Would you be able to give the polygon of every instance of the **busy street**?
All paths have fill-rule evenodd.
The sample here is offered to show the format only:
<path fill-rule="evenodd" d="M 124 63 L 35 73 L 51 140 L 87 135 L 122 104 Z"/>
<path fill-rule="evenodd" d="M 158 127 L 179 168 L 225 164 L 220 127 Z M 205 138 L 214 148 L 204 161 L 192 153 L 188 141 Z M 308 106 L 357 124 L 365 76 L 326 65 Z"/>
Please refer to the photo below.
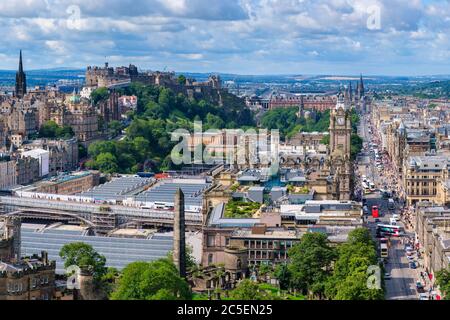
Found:
<path fill-rule="evenodd" d="M 357 160 L 355 197 L 362 200 L 364 207 L 364 214 L 366 225 L 372 232 L 378 246 L 382 247 L 382 242 L 386 241 L 388 249 L 384 258 L 380 252 L 380 260 L 384 267 L 385 299 L 390 300 L 430 300 L 439 297 L 432 285 L 432 277 L 423 268 L 423 263 L 420 246 L 416 241 L 414 230 L 414 223 L 413 208 L 405 208 L 404 192 L 393 164 L 386 153 L 381 151 L 379 135 L 371 124 L 369 116 L 362 116 L 358 131 L 363 140 L 363 149 Z M 379 231 L 381 226 L 396 228 L 400 231 L 393 236 Z"/>

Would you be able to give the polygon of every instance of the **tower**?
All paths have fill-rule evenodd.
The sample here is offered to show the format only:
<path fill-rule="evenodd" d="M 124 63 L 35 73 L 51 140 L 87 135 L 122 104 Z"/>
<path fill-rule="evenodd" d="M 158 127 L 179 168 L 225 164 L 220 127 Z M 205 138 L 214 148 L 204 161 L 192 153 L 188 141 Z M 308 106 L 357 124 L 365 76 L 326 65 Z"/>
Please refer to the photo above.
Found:
<path fill-rule="evenodd" d="M 304 117 L 304 109 L 305 111 L 304 102 L 304 96 L 302 95 L 300 96 L 300 100 L 298 116 L 300 118 Z"/>
<path fill-rule="evenodd" d="M 5 219 L 5 239 L 12 239 L 12 247 L 11 258 L 14 260 L 20 260 L 21 256 L 21 218 L 17 216 L 7 216 Z"/>
<path fill-rule="evenodd" d="M 186 277 L 186 254 L 185 231 L 185 220 L 184 195 L 180 187 L 175 194 L 174 215 L 174 242 L 173 259 L 174 263 L 179 271 L 180 276 L 184 278 Z"/>
<path fill-rule="evenodd" d="M 337 200 L 350 200 L 352 192 L 352 175 L 351 152 L 351 137 L 352 131 L 351 118 L 348 105 L 345 103 L 343 95 L 340 94 L 335 108 L 331 111 L 330 118 L 330 170 L 333 177 L 333 198 Z"/>
<path fill-rule="evenodd" d="M 16 74 L 15 93 L 16 97 L 23 98 L 27 91 L 26 86 L 26 76 L 23 70 L 22 53 L 21 49 L 20 51 L 19 66 L 19 68 Z"/>
<path fill-rule="evenodd" d="M 358 99 L 360 99 L 360 100 L 365 96 L 365 92 L 363 80 L 362 74 L 361 73 L 360 80 L 360 81 L 358 85 Z"/>
<path fill-rule="evenodd" d="M 350 80 L 349 84 L 349 88 L 348 88 L 350 103 L 353 103 L 353 99 L 352 84 Z"/>

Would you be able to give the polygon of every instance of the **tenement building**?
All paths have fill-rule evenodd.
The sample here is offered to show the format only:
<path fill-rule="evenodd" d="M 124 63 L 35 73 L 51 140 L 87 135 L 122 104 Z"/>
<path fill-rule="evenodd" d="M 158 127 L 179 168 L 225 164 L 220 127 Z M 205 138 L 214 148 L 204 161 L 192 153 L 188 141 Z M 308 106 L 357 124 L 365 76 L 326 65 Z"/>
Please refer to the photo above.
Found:
<path fill-rule="evenodd" d="M 20 228 L 21 224 L 19 218 L 8 216 L 0 224 L 0 300 L 49 300 L 54 298 L 55 292 L 55 274 L 56 262 L 48 260 L 48 256 L 46 252 L 42 252 L 40 256 L 25 257 L 21 258 L 20 251 Z"/>
<path fill-rule="evenodd" d="M 431 206 L 428 204 L 419 204 L 416 210 L 416 234 L 424 252 L 424 265 L 427 271 L 434 276 L 437 271 L 450 268 L 450 211 L 447 207 Z"/>
<path fill-rule="evenodd" d="M 419 202 L 426 201 L 438 204 L 443 204 L 441 201 L 443 193 L 446 187 L 450 166 L 450 158 L 446 156 L 414 156 L 409 158 L 407 163 L 404 167 L 403 184 L 405 187 L 407 205 L 413 205 Z"/>

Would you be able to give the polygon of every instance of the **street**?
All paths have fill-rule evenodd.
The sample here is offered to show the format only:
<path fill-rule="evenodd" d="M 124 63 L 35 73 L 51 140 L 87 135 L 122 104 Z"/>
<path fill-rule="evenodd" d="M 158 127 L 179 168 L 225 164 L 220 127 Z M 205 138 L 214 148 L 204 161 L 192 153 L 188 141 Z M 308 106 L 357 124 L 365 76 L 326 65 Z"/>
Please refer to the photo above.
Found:
<path fill-rule="evenodd" d="M 356 195 L 362 198 L 366 208 L 366 220 L 367 226 L 371 231 L 378 245 L 379 241 L 376 237 L 376 232 L 377 224 L 391 224 L 391 220 L 396 214 L 400 219 L 404 211 L 403 204 L 395 195 L 399 194 L 398 186 L 400 184 L 394 174 L 390 172 L 394 168 L 387 157 L 379 157 L 378 163 L 379 169 L 375 163 L 374 149 L 381 148 L 379 138 L 378 140 L 375 130 L 371 125 L 368 116 L 362 116 L 359 128 L 358 127 L 359 135 L 363 138 L 364 148 L 357 161 L 357 184 Z M 414 239 L 414 234 L 407 230 L 402 220 L 396 223 L 406 231 L 402 237 L 390 237 L 389 242 L 389 256 L 384 265 L 385 271 L 391 278 L 385 276 L 386 300 L 417 300 L 419 297 L 416 287 L 417 280 L 426 285 L 426 279 L 422 279 L 420 275 L 421 268 L 412 269 L 405 251 L 405 243 Z M 364 175 L 367 181 L 375 185 L 376 190 L 364 191 L 362 185 Z M 380 216 L 377 220 L 372 217 L 371 212 L 371 208 L 375 205 L 379 207 Z M 396 199 L 395 204 L 395 208 L 389 208 L 388 202 L 389 198 Z M 415 264 L 420 266 L 420 261 L 416 255 L 414 258 Z M 370 147 L 371 143 L 378 146 Z"/>

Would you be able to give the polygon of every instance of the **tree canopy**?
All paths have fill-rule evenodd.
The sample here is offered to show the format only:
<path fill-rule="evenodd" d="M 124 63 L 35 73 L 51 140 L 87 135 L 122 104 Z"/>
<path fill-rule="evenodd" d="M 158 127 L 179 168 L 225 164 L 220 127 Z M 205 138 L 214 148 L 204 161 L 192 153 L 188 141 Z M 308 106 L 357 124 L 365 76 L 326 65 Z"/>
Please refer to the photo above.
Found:
<path fill-rule="evenodd" d="M 75 134 L 73 130 L 70 126 L 59 126 L 56 122 L 52 121 L 46 121 L 41 127 L 39 131 L 39 136 L 40 138 L 61 139 L 68 139 L 72 138 Z"/>
<path fill-rule="evenodd" d="M 109 93 L 108 89 L 104 87 L 100 87 L 92 92 L 90 97 L 93 103 L 93 104 L 97 104 L 98 102 L 103 101 L 109 98 Z"/>
<path fill-rule="evenodd" d="M 336 255 L 335 251 L 329 244 L 326 234 L 318 233 L 307 233 L 301 237 L 300 243 L 292 247 L 289 251 L 290 262 L 288 268 L 291 277 L 290 281 L 292 287 L 305 293 L 321 296 L 324 292 L 326 279 L 331 273 L 331 265 Z"/>
<path fill-rule="evenodd" d="M 442 293 L 445 300 L 450 300 L 450 271 L 444 269 L 439 271 L 436 274 L 436 283 L 438 284 L 439 288 Z"/>
<path fill-rule="evenodd" d="M 144 262 L 135 262 L 130 264 L 123 270 L 116 289 L 110 297 L 114 300 L 188 300 L 192 299 L 192 295 L 188 283 L 178 275 L 178 271 L 173 263 L 168 259 L 161 259 L 150 263 Z"/>
<path fill-rule="evenodd" d="M 106 262 L 106 258 L 102 255 L 95 251 L 91 245 L 85 243 L 79 242 L 66 244 L 62 247 L 59 254 L 64 261 L 64 267 L 67 268 L 73 265 L 77 266 L 81 268 L 89 268 L 93 273 L 94 280 L 98 281 L 107 273 L 107 269 L 105 266 Z"/>
<path fill-rule="evenodd" d="M 206 95 L 200 100 L 189 98 L 181 93 L 176 94 L 171 89 L 134 83 L 128 88 L 122 89 L 123 94 L 138 96 L 137 112 L 133 114 L 132 122 L 126 130 L 126 137 L 120 141 L 104 141 L 95 143 L 89 149 L 89 155 L 93 158 L 86 166 L 106 172 L 131 173 L 150 170 L 157 172 L 170 169 L 178 169 L 170 160 L 170 153 L 176 142 L 171 142 L 171 132 L 177 129 L 185 129 L 193 131 L 193 120 L 203 121 L 203 131 L 210 129 L 237 128 L 244 126 L 254 126 L 253 114 L 245 105 L 243 100 L 226 92 L 221 92 L 221 98 L 223 105 L 219 106 L 217 101 L 211 97 Z M 122 128 L 117 124 L 110 124 L 110 130 L 117 134 Z M 105 156 L 101 153 L 111 153 L 106 157 L 112 164 L 106 166 Z M 102 91 L 98 92 L 101 88 L 93 92 L 93 96 L 102 96 Z"/>

